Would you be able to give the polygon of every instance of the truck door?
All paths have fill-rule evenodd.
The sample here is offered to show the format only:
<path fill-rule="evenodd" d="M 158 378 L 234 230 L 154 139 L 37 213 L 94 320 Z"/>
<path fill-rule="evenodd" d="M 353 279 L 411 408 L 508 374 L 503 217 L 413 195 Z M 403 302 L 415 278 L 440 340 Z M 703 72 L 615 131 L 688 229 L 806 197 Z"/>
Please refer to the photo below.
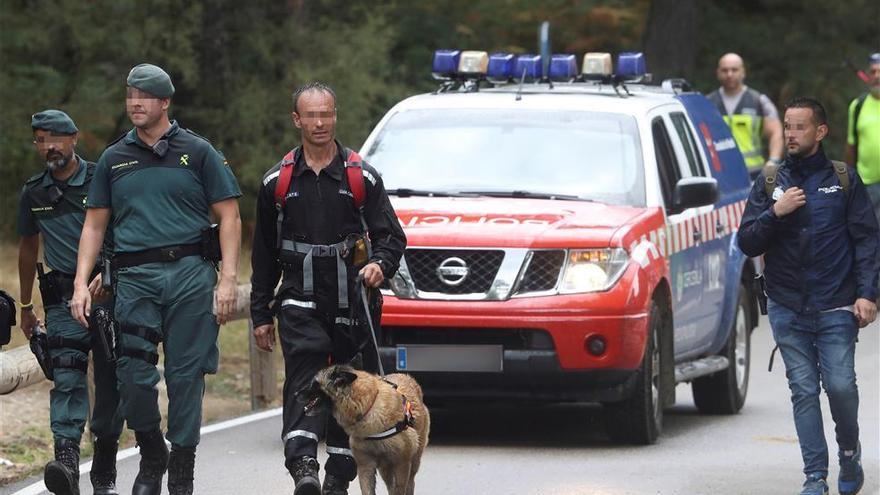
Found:
<path fill-rule="evenodd" d="M 698 217 L 697 209 L 692 208 L 678 213 L 671 213 L 670 209 L 673 203 L 673 194 L 677 183 L 685 174 L 682 168 L 665 120 L 662 115 L 658 115 L 651 120 L 651 129 L 662 196 L 667 209 L 667 238 L 669 242 L 666 250 L 670 265 L 674 330 L 674 341 L 675 355 L 678 356 L 691 350 L 696 345 L 700 321 L 704 315 L 701 309 L 703 268 L 701 234 L 696 221 Z"/>

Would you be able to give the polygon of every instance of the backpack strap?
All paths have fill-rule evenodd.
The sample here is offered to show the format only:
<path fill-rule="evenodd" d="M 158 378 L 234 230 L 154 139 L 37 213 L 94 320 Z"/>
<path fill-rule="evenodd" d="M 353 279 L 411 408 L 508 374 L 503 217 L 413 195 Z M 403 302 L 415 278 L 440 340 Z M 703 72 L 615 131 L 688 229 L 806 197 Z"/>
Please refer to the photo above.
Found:
<path fill-rule="evenodd" d="M 832 160 L 831 162 L 840 184 L 844 191 L 844 192 L 848 191 L 850 184 L 850 178 L 848 172 L 848 165 L 844 162 Z"/>
<path fill-rule="evenodd" d="M 282 225 L 284 218 L 284 207 L 286 203 L 286 198 L 292 181 L 295 158 L 299 148 L 295 148 L 284 156 L 282 160 L 274 193 L 276 212 L 277 210 L 276 225 L 276 248 L 280 250 L 282 238 Z"/>
<path fill-rule="evenodd" d="M 769 200 L 772 196 L 777 184 L 777 177 L 779 166 L 779 164 L 770 162 L 765 165 L 762 172 L 764 179 L 764 187 L 766 195 Z"/>
<path fill-rule="evenodd" d="M 347 150 L 347 157 L 345 167 L 348 183 L 354 199 L 355 205 L 358 209 L 362 209 L 366 200 L 366 191 L 362 165 L 363 161 L 359 154 L 352 150 Z"/>

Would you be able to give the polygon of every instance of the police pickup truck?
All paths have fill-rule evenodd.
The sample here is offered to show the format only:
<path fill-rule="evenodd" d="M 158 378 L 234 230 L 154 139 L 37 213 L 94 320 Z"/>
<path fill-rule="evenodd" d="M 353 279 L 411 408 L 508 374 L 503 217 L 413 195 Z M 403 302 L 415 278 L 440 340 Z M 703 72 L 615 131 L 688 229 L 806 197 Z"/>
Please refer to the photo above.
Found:
<path fill-rule="evenodd" d="M 380 171 L 409 242 L 399 271 L 386 285 L 380 352 L 385 367 L 414 375 L 430 400 L 486 399 L 599 402 L 605 407 L 608 433 L 616 441 L 649 445 L 660 435 L 664 407 L 674 404 L 676 383 L 691 382 L 696 407 L 704 413 L 729 414 L 739 412 L 746 398 L 750 360 L 749 336 L 758 319 L 751 285 L 756 269 L 738 248 L 735 238 L 750 184 L 744 161 L 719 113 L 703 95 L 682 90 L 682 82 L 668 81 L 659 86 L 644 85 L 645 63 L 641 53 L 621 53 L 615 66 L 610 54 L 589 53 L 579 69 L 575 55 L 535 56 L 444 50 L 435 53 L 433 74 L 444 82 L 437 92 L 404 99 L 385 115 L 365 142 L 361 155 Z"/>

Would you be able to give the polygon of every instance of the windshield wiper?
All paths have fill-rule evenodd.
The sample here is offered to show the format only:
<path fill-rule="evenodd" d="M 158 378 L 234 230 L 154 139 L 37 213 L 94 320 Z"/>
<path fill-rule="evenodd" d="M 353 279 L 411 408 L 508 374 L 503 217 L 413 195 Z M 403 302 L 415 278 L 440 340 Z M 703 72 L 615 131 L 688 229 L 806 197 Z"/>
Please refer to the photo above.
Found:
<path fill-rule="evenodd" d="M 549 193 L 535 192 L 523 190 L 512 190 L 510 191 L 468 191 L 468 193 L 473 194 L 492 197 L 507 197 L 520 198 L 541 199 L 564 200 L 591 201 L 589 199 L 583 198 L 576 195 L 566 194 Z"/>
<path fill-rule="evenodd" d="M 399 188 L 395 189 L 386 190 L 389 195 L 395 195 L 399 197 L 424 196 L 427 197 L 471 197 L 476 196 L 476 194 L 468 193 L 462 193 L 446 191 L 422 190 L 406 188 Z"/>

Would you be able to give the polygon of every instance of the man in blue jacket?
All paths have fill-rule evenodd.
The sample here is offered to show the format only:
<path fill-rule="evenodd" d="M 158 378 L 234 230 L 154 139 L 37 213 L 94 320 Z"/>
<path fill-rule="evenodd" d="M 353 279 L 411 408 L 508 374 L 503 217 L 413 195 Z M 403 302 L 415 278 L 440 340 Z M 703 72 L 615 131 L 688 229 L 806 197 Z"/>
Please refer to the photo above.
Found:
<path fill-rule="evenodd" d="M 858 433 L 858 395 L 854 367 L 854 352 L 859 329 L 875 321 L 878 267 L 874 260 L 878 244 L 878 224 L 865 188 L 855 171 L 847 167 L 837 170 L 825 154 L 821 142 L 828 134 L 825 110 L 818 101 L 800 96 L 787 103 L 784 118 L 785 143 L 788 156 L 775 173 L 766 168 L 754 183 L 738 235 L 738 244 L 744 253 L 753 257 L 764 255 L 769 318 L 775 340 L 782 355 L 791 392 L 795 424 L 802 452 L 806 477 L 801 495 L 827 494 L 828 450 L 825 440 L 819 398 L 820 377 L 826 391 L 836 428 L 840 468 L 838 483 L 839 494 L 857 494 L 864 482 Z M 771 178 L 772 193 L 767 195 L 766 176 Z"/>

